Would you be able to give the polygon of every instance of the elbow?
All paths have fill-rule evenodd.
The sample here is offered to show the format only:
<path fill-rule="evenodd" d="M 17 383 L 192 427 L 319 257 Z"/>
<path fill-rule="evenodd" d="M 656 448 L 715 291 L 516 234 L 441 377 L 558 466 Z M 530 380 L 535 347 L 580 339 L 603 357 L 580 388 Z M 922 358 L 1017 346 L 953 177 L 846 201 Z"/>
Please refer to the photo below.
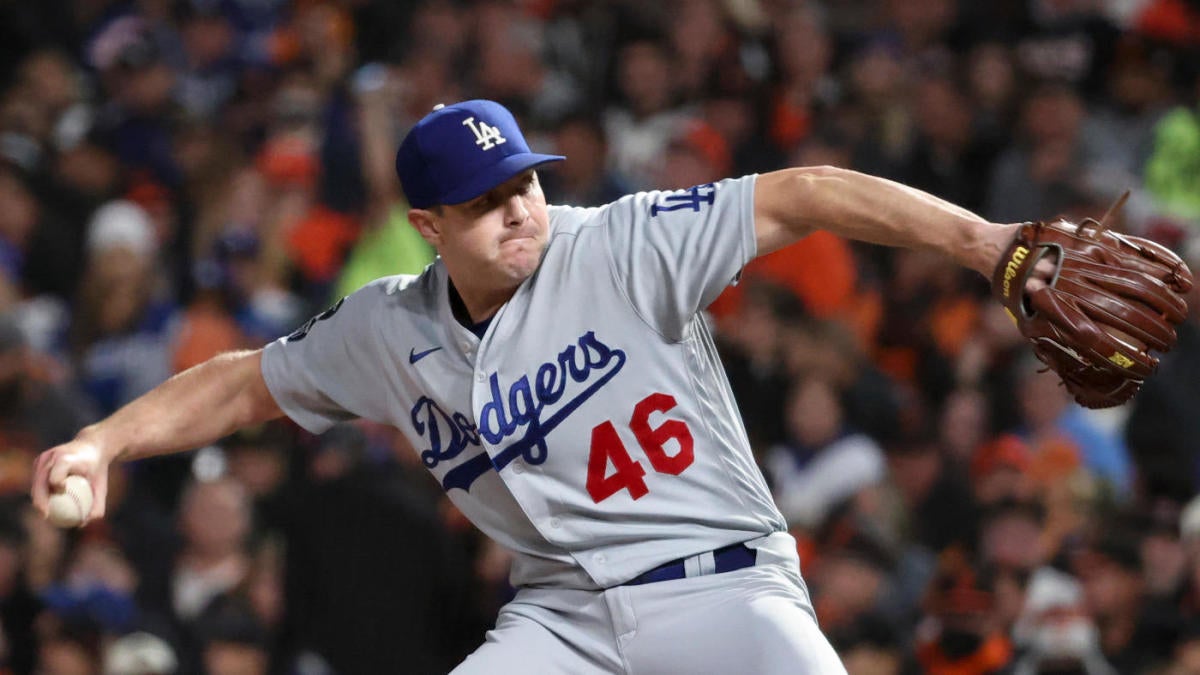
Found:
<path fill-rule="evenodd" d="M 251 384 L 245 396 L 245 413 L 247 417 L 243 426 L 264 423 L 284 416 L 284 412 L 260 378 L 257 382 Z"/>
<path fill-rule="evenodd" d="M 761 176 L 756 187 L 756 227 L 758 234 L 758 255 L 764 255 L 789 244 L 819 229 L 827 229 L 838 222 L 845 207 L 845 187 L 851 183 L 852 171 L 826 165 L 785 169 Z"/>
<path fill-rule="evenodd" d="M 785 170 L 786 176 L 787 191 L 798 199 L 803 205 L 819 204 L 820 200 L 827 199 L 830 195 L 830 188 L 845 182 L 848 174 L 853 173 L 848 170 L 828 165 L 816 165 L 818 166 L 798 167 Z"/>
<path fill-rule="evenodd" d="M 239 359 L 241 385 L 237 398 L 239 410 L 242 417 L 239 426 L 262 423 L 283 416 L 283 412 L 267 387 L 261 366 L 262 349 L 237 355 Z"/>

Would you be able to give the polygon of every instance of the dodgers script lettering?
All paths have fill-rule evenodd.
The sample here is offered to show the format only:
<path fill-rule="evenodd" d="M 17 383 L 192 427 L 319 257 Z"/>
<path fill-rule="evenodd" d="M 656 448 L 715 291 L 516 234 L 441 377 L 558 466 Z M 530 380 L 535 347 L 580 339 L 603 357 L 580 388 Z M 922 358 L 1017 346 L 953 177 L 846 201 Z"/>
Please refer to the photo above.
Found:
<path fill-rule="evenodd" d="M 443 489 L 461 488 L 467 491 L 476 479 L 492 467 L 499 471 L 519 457 L 531 464 L 543 464 L 549 453 L 546 439 L 550 433 L 609 382 L 623 367 L 627 359 L 625 351 L 608 346 L 589 331 L 557 355 L 556 360 L 544 362 L 530 374 L 525 374 L 503 387 L 497 372 L 488 377 L 490 397 L 480 410 L 478 428 L 461 412 L 446 413 L 432 398 L 423 395 L 412 409 L 412 420 L 417 433 L 427 441 L 428 447 L 420 452 L 422 462 L 432 470 L 442 462 L 457 458 L 468 447 L 482 445 L 481 441 L 502 449 L 490 458 L 485 450 L 446 472 L 442 480 Z"/>

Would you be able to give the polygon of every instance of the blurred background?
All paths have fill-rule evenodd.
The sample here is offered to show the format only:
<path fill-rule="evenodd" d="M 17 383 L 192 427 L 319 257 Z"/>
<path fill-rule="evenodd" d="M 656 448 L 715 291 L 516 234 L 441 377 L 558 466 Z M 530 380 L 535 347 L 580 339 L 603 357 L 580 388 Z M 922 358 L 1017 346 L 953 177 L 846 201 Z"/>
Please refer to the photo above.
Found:
<path fill-rule="evenodd" d="M 430 0 L 11 0 L 0 3 L 0 674 L 9 675 L 444 673 L 476 646 L 509 596 L 507 556 L 456 513 L 395 430 L 359 422 L 313 438 L 287 422 L 256 427 L 197 452 L 114 467 L 106 519 L 81 531 L 55 531 L 33 513 L 26 498 L 32 458 L 172 375 L 223 350 L 261 346 L 375 276 L 420 272 L 433 253 L 409 226 L 391 162 L 402 134 L 435 104 L 476 96 L 500 100 L 516 112 L 536 149 L 569 156 L 542 177 L 551 203 L 599 205 L 633 190 L 680 187 L 788 166 L 830 164 L 897 179 L 1001 221 L 1098 215 L 1127 187 L 1134 193 L 1116 227 L 1161 241 L 1200 265 L 1200 3 L 1196 0 Z M 1200 673 L 1200 413 L 1200 316 L 1182 326 L 1179 344 L 1132 405 L 1099 413 L 1079 409 L 1032 357 L 980 278 L 926 253 L 886 250 L 820 234 L 754 263 L 710 311 L 757 455 L 797 541 L 820 621 L 852 673 Z"/>

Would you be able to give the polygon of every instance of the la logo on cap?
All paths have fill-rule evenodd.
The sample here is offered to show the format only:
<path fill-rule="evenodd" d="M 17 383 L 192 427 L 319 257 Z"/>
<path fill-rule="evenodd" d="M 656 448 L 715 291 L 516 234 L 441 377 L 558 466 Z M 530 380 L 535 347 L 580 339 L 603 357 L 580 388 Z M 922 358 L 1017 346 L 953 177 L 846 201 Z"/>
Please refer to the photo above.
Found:
<path fill-rule="evenodd" d="M 463 125 L 469 127 L 476 137 L 476 145 L 480 145 L 482 150 L 489 150 L 498 145 L 505 143 L 508 140 L 502 136 L 499 129 L 488 124 L 481 120 L 476 125 L 474 117 L 469 117 L 463 121 Z"/>
<path fill-rule="evenodd" d="M 512 113 L 498 102 L 476 99 L 436 108 L 412 127 L 396 152 L 396 171 L 410 206 L 415 209 L 425 209 L 438 204 L 459 204 L 472 200 L 524 171 L 552 162 L 561 161 L 563 156 L 537 153 L 531 151 Z"/>

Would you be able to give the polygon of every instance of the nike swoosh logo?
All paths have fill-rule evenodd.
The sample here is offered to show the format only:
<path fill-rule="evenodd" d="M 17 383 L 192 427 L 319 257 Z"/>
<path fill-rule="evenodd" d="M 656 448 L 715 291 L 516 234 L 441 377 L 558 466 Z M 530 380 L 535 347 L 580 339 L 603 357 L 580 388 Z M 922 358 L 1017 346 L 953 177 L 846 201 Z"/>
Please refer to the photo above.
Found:
<path fill-rule="evenodd" d="M 443 348 L 438 346 L 418 353 L 414 349 L 410 349 L 410 364 L 414 364 L 426 356 Z"/>

